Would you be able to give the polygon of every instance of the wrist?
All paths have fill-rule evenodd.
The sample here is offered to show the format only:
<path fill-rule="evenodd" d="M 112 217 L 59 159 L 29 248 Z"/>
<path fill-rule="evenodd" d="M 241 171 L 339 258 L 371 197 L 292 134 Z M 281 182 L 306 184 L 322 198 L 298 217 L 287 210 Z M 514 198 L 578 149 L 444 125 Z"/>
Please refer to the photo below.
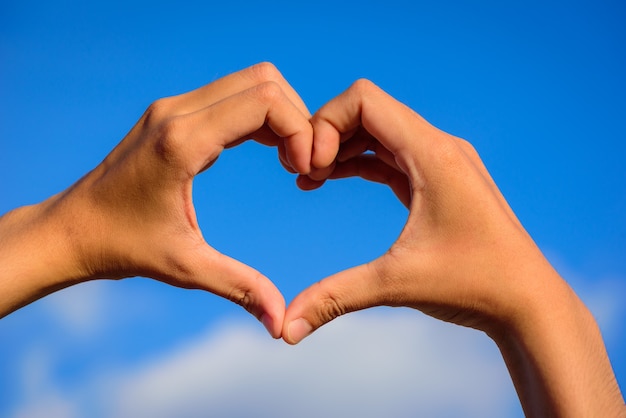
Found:
<path fill-rule="evenodd" d="M 64 203 L 61 194 L 35 205 L 20 207 L 0 217 L 0 266 L 0 287 L 3 296 L 0 302 L 0 318 L 48 294 L 87 279 L 87 274 L 80 267 L 71 213 Z"/>
<path fill-rule="evenodd" d="M 488 334 L 498 346 L 511 375 L 526 415 L 532 416 L 614 416 L 623 406 L 623 399 L 613 373 L 599 329 L 591 313 L 570 287 L 543 258 L 541 263 L 526 271 L 525 277 L 520 277 L 517 298 L 511 301 L 513 307 L 508 318 Z"/>

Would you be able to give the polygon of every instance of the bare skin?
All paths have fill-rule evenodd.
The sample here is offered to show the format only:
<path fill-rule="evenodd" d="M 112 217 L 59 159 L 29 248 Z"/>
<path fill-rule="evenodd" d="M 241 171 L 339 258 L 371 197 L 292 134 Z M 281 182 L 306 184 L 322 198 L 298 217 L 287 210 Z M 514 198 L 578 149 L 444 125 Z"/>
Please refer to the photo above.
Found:
<path fill-rule="evenodd" d="M 411 212 L 399 238 L 383 256 L 366 264 L 332 275 L 302 292 L 288 305 L 283 331 L 284 340 L 294 345 L 321 326 L 342 314 L 379 305 L 412 307 L 436 318 L 483 331 L 496 342 L 506 363 L 527 416 L 598 417 L 626 416 L 626 410 L 598 328 L 591 314 L 567 284 L 550 265 L 518 220 L 499 191 L 473 147 L 467 142 L 436 129 L 413 111 L 392 98 L 369 81 L 359 80 L 348 90 L 322 107 L 312 118 L 314 133 L 313 168 L 309 176 L 299 176 L 298 183 L 302 189 L 313 189 L 321 186 L 325 180 L 353 176 L 388 184 Z"/>
<path fill-rule="evenodd" d="M 599 331 L 591 314 L 563 279 L 552 268 L 513 213 L 471 145 L 438 129 L 364 79 L 324 106 L 311 118 L 306 106 L 273 65 L 264 63 L 228 76 L 192 92 L 156 101 L 117 147 L 95 169 L 65 191 L 37 205 L 19 208 L 0 217 L 0 317 L 59 289 L 89 280 L 147 276 L 183 288 L 204 289 L 242 305 L 264 324 L 272 336 L 294 344 L 341 314 L 380 305 L 412 307 L 439 319 L 484 331 L 500 348 L 527 416 L 602 417 L 626 416 L 626 409 Z M 335 274 L 305 290 L 286 309 L 283 297 L 271 281 L 257 271 L 216 251 L 206 242 L 199 229 L 192 200 L 193 177 L 211 166 L 222 151 L 250 138 L 278 148 L 280 161 L 287 170 L 300 174 L 297 184 L 305 190 L 318 188 L 327 180 L 353 176 L 388 184 L 410 211 L 405 229 L 387 253 L 372 262 Z"/>
<path fill-rule="evenodd" d="M 206 243 L 199 229 L 192 200 L 192 184 L 194 176 L 210 166 L 225 148 L 234 146 L 249 138 L 281 148 L 282 159 L 291 170 L 304 174 L 310 171 L 312 131 L 306 106 L 273 65 L 264 63 L 225 77 L 199 89 L 179 96 L 162 99 L 152 104 L 135 126 L 102 163 L 67 190 L 39 204 L 14 210 L 0 218 L 0 293 L 0 317 L 56 290 L 84 281 L 96 279 L 118 279 L 135 276 L 150 277 L 175 286 L 206 290 L 229 299 L 241 305 L 263 322 L 272 336 L 280 337 L 285 307 L 284 299 L 272 282 L 257 271 L 216 251 Z"/>

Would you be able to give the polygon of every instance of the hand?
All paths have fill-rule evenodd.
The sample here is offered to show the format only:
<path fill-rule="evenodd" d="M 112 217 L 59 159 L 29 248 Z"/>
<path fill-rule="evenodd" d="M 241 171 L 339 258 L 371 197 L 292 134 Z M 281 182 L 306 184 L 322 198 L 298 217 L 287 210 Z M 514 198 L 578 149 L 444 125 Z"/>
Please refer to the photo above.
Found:
<path fill-rule="evenodd" d="M 288 342 L 296 342 L 307 333 L 343 313 L 378 305 L 410 306 L 437 318 L 490 332 L 493 325 L 517 316 L 516 303 L 511 303 L 511 297 L 520 298 L 523 286 L 509 272 L 525 272 L 550 266 L 535 261 L 541 254 L 503 198 L 472 146 L 467 142 L 436 129 L 413 111 L 395 100 L 369 82 L 361 80 L 344 93 L 324 106 L 313 116 L 314 138 L 313 168 L 311 174 L 297 178 L 299 186 L 305 190 L 321 186 L 325 180 L 351 176 L 388 184 L 410 211 L 406 225 L 398 239 L 384 256 L 369 263 L 334 275 L 311 287 L 296 298 L 288 309 L 284 334 Z M 302 317 L 306 321 L 290 325 L 291 320 Z"/>
<path fill-rule="evenodd" d="M 295 344 L 322 325 L 345 313 L 379 305 L 412 307 L 436 318 L 484 331 L 496 342 L 508 367 L 527 416 L 623 416 L 626 412 L 598 327 L 588 310 L 548 263 L 515 216 L 488 173 L 475 150 L 468 142 L 436 129 L 414 112 L 389 96 L 370 82 L 362 80 L 321 108 L 313 117 L 314 143 L 311 174 L 297 178 L 302 189 L 319 188 L 325 180 L 353 176 L 388 184 L 410 211 L 406 224 L 398 239 L 383 256 L 366 264 L 335 274 L 308 288 L 295 298 L 288 307 L 282 333 L 286 342 Z"/>
<path fill-rule="evenodd" d="M 133 276 L 150 277 L 175 286 L 206 290 L 229 299 L 241 305 L 262 321 L 274 337 L 280 337 L 285 307 L 284 299 L 273 283 L 257 271 L 216 251 L 205 242 L 198 225 L 192 199 L 192 183 L 195 175 L 212 165 L 224 148 L 231 147 L 249 138 L 280 148 L 281 162 L 292 171 L 305 174 L 310 170 L 312 134 L 308 110 L 297 94 L 271 64 L 260 64 L 223 78 L 199 89 L 179 96 L 159 100 L 151 105 L 136 125 L 102 163 L 68 190 L 35 207 L 23 208 L 4 217 L 0 224 L 7 240 L 0 247 L 0 260 L 10 267 L 0 277 L 0 284 L 6 287 L 0 309 L 0 316 L 55 290 L 77 282 L 100 278 L 116 279 Z M 45 259 L 27 260 L 34 253 Z M 29 262 L 31 266 L 27 275 L 22 267 Z M 11 281 L 13 277 L 22 277 L 21 281 Z"/>

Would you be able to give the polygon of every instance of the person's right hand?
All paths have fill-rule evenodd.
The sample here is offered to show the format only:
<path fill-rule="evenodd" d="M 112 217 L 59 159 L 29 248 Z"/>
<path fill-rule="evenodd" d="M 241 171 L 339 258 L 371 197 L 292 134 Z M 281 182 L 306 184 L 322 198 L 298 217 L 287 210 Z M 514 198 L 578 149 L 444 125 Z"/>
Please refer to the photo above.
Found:
<path fill-rule="evenodd" d="M 467 142 L 439 130 L 368 81 L 362 80 L 320 109 L 312 118 L 314 134 L 311 174 L 297 178 L 302 189 L 319 188 L 326 179 L 354 176 L 388 184 L 410 211 L 406 224 L 398 239 L 384 255 L 366 264 L 335 274 L 308 288 L 295 298 L 287 308 L 282 334 L 286 342 L 295 344 L 322 325 L 345 313 L 379 305 L 412 307 L 436 318 L 485 331 L 496 342 L 508 367 L 527 416 L 614 416 L 624 413 L 624 404 L 595 321 L 584 305 L 550 265 L 520 223 L 494 183 L 474 148 Z"/>
<path fill-rule="evenodd" d="M 306 174 L 310 170 L 312 135 L 309 112 L 300 97 L 272 64 L 263 63 L 226 76 L 191 92 L 158 100 L 152 104 L 128 134 L 100 164 L 70 188 L 38 205 L 20 208 L 0 218 L 0 290 L 0 317 L 56 290 L 84 281 L 103 278 L 118 279 L 135 276 L 149 277 L 174 286 L 205 290 L 224 297 L 243 306 L 264 324 L 272 336 L 280 338 L 285 310 L 284 297 L 270 280 L 255 269 L 225 255 L 210 246 L 199 227 L 192 197 L 192 187 L 195 176 L 212 165 L 223 150 L 251 138 L 266 145 L 279 146 L 282 164 L 291 171 Z M 208 222 L 224 222 L 220 218 Z"/>

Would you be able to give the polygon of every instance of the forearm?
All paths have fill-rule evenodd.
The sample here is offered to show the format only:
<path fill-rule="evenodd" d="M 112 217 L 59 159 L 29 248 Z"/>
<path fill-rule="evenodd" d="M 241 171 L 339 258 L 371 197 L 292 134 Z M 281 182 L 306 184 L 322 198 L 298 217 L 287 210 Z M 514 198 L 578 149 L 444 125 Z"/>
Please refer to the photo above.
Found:
<path fill-rule="evenodd" d="M 527 298 L 520 305 L 524 311 L 515 318 L 511 324 L 493 337 L 501 352 L 511 375 L 526 415 L 530 417 L 558 416 L 563 417 L 611 417 L 626 416 L 626 409 L 607 354 L 600 331 L 592 315 L 575 293 L 550 267 L 537 287 L 526 290 Z"/>
<path fill-rule="evenodd" d="M 72 242 L 71 223 L 71 213 L 63 213 L 63 203 L 59 201 L 59 196 L 54 196 L 40 204 L 18 208 L 0 217 L 0 318 L 50 293 L 83 280 L 84 276 L 78 267 L 77 256 Z"/>

